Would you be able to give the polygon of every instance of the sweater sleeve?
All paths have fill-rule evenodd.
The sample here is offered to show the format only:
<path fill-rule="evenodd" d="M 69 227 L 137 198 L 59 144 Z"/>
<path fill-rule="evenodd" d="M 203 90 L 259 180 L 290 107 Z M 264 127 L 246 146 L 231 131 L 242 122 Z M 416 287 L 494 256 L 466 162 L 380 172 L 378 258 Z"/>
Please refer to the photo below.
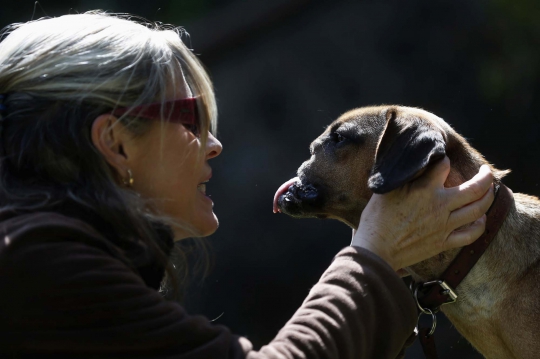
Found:
<path fill-rule="evenodd" d="M 408 289 L 387 263 L 370 251 L 355 247 L 347 247 L 340 252 L 318 282 L 312 289 L 303 304 L 270 344 L 264 347 L 257 353 L 250 353 L 246 356 L 250 359 L 269 358 L 361 358 L 393 359 L 400 355 L 405 344 L 409 344 L 416 322 L 415 305 Z"/>
<path fill-rule="evenodd" d="M 32 240 L 30 244 L 19 243 L 4 249 L 0 257 L 0 352 L 18 357 L 68 356 L 72 358 L 194 358 L 247 358 L 251 359 L 292 358 L 395 358 L 413 329 L 415 320 L 414 305 L 404 284 L 381 259 L 366 250 L 349 247 L 340 252 L 330 267 L 314 287 L 301 307 L 272 342 L 257 352 L 253 351 L 248 340 L 232 335 L 226 327 L 211 324 L 205 317 L 188 315 L 179 304 L 164 300 L 158 292 L 146 286 L 143 280 L 123 262 L 113 256 L 101 247 L 91 245 L 92 239 L 88 238 L 84 241 L 54 240 Z"/>

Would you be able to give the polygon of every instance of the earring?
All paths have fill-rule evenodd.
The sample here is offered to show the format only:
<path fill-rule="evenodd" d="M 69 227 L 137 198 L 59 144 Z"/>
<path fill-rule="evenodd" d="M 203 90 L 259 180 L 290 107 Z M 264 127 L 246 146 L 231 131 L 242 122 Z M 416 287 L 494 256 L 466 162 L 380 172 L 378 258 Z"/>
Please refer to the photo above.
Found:
<path fill-rule="evenodd" d="M 131 187 L 133 185 L 134 181 L 133 175 L 131 170 L 129 169 L 127 169 L 128 174 L 129 176 L 128 180 L 123 179 L 123 184 L 128 187 Z"/>

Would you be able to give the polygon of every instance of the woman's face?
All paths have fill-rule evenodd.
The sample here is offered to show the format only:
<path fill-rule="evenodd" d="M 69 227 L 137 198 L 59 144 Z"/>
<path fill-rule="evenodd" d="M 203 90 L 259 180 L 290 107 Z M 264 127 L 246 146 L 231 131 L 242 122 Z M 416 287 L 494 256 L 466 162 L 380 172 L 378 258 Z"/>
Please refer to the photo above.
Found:
<path fill-rule="evenodd" d="M 133 189 L 146 199 L 158 210 L 188 226 L 188 229 L 174 228 L 176 240 L 194 236 L 207 236 L 215 232 L 218 226 L 218 220 L 213 211 L 213 203 L 206 193 L 206 183 L 212 177 L 212 170 L 208 161 L 221 153 L 222 149 L 221 143 L 209 133 L 207 142 L 204 149 L 199 138 L 181 124 L 163 121 L 152 121 L 150 130 L 140 138 L 133 139 L 135 146 L 131 146 L 130 153 L 131 159 L 130 168 L 134 177 Z M 191 93 L 184 81 L 178 92 L 166 100 L 172 100 L 191 97 Z"/>

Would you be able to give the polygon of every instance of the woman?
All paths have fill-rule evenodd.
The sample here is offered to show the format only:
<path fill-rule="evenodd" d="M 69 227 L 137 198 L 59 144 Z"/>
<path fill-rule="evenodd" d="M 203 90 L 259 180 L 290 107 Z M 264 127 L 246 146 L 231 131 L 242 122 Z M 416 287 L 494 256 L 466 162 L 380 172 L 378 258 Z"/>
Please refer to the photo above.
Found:
<path fill-rule="evenodd" d="M 0 357 L 140 358 L 396 358 L 415 326 L 416 314 L 413 300 L 395 271 L 445 250 L 473 242 L 484 230 L 485 213 L 492 201 L 491 175 L 487 167 L 459 189 L 442 187 L 450 167 L 447 159 L 431 169 L 427 175 L 404 188 L 383 196 L 374 196 L 365 210 L 350 247 L 341 250 L 298 311 L 270 344 L 255 352 L 247 339 L 232 335 L 227 328 L 209 323 L 206 318 L 188 315 L 178 303 L 165 300 L 158 291 L 166 271 L 169 277 L 176 275 L 168 261 L 174 240 L 211 235 L 219 226 L 210 200 L 205 194 L 205 184 L 212 176 L 208 161 L 221 153 L 223 147 L 213 135 L 216 129 L 216 106 L 211 83 L 204 69 L 174 31 L 145 26 L 126 19 L 94 12 L 43 20 L 13 26 L 0 44 L 0 146 L 2 153 L 0 168 L 0 294 Z M 453 230 L 468 223 L 473 224 L 459 231 Z"/>

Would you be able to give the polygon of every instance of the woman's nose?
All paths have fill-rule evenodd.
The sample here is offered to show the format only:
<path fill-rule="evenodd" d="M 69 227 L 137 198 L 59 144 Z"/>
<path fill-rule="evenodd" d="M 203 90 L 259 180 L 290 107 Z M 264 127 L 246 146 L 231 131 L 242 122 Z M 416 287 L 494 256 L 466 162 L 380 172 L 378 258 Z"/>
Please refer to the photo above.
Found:
<path fill-rule="evenodd" d="M 211 133 L 208 133 L 208 137 L 206 145 L 207 153 L 207 159 L 210 159 L 216 157 L 221 153 L 223 148 L 221 142 L 214 137 Z"/>

